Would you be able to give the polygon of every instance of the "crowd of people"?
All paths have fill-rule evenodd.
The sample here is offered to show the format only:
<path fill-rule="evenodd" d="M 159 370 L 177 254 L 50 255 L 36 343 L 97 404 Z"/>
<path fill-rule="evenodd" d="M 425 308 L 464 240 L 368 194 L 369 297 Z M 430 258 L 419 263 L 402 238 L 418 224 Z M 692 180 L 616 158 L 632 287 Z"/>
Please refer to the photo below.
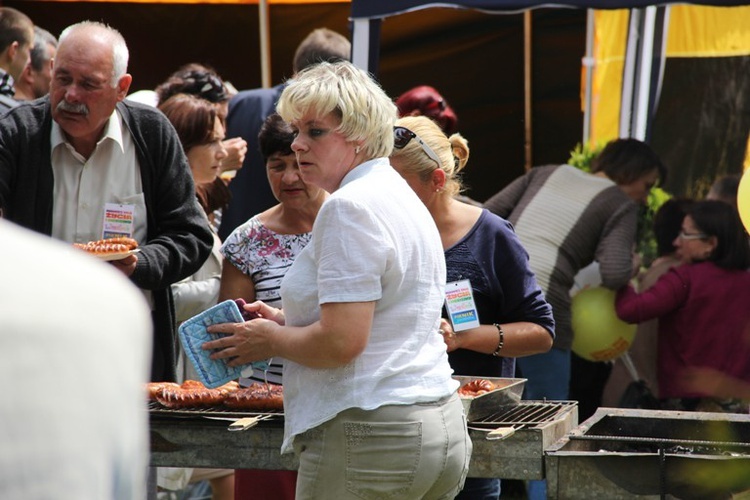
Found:
<path fill-rule="evenodd" d="M 525 399 L 577 400 L 583 419 L 604 403 L 617 405 L 629 380 L 621 364 L 586 361 L 572 352 L 571 289 L 578 271 L 596 262 L 602 286 L 617 291 L 615 309 L 621 320 L 640 325 L 632 354 L 663 409 L 747 412 L 750 395 L 750 245 L 736 208 L 737 177 L 719 178 L 705 200 L 670 199 L 653 221 L 660 256 L 645 270 L 634 252 L 638 214 L 653 186 L 665 180 L 667 169 L 647 143 L 633 139 L 613 139 L 595 159 L 590 173 L 565 164 L 534 167 L 482 204 L 465 197 L 461 176 L 471 153 L 455 112 L 437 90 L 423 84 L 393 99 L 372 76 L 348 62 L 351 46 L 345 36 L 321 27 L 299 44 L 293 63 L 294 77 L 272 88 L 237 91 L 210 66 L 194 63 L 181 66 L 154 89 L 133 92 L 127 43 L 115 28 L 89 20 L 71 25 L 56 38 L 16 9 L 0 7 L 0 218 L 0 233 L 12 243 L 3 252 L 4 276 L 18 276 L 12 289 L 0 291 L 15 313 L 0 313 L 0 336 L 3 374 L 38 372 L 28 383 L 40 386 L 47 376 L 64 384 L 90 383 L 86 375 L 96 372 L 118 390 L 118 419 L 90 423 L 99 433 L 73 440 L 62 425 L 45 430 L 43 438 L 21 430 L 28 400 L 20 390 L 0 410 L 14 444 L 0 452 L 0 497 L 46 498 L 63 483 L 80 498 L 163 499 L 195 482 L 208 481 L 214 499 L 430 498 L 499 499 L 501 478 L 468 478 L 472 446 L 455 376 L 526 378 Z M 176 339 L 179 323 L 227 299 L 243 299 L 254 320 L 209 326 L 216 339 L 203 345 L 213 358 L 234 367 L 270 359 L 268 372 L 243 375 L 242 384 L 260 381 L 284 385 L 284 439 L 280 453 L 293 453 L 300 463 L 297 471 L 148 468 L 144 386 L 147 381 L 181 381 L 198 378 Z M 77 254 L 69 245 L 118 236 L 136 239 L 139 251 L 104 264 Z M 471 297 L 472 322 L 459 322 L 448 297 L 456 289 Z M 82 417 L 67 407 L 87 405 L 86 395 L 60 391 L 63 423 Z M 34 292 L 54 302 L 54 321 L 30 310 Z M 544 498 L 545 483 L 530 482 L 528 498 Z M 43 280 L 22 274 L 34 265 L 47 270 Z M 31 355 L 52 372 L 29 369 Z"/>

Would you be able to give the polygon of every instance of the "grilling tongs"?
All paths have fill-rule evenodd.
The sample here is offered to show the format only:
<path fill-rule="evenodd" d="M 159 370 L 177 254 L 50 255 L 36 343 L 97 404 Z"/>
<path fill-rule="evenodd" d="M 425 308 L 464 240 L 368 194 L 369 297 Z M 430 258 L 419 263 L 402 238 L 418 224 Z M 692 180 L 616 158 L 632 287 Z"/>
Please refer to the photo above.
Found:
<path fill-rule="evenodd" d="M 253 427 L 262 420 L 268 419 L 272 415 L 259 415 L 257 416 L 247 417 L 241 418 L 235 421 L 228 426 L 228 431 L 242 431 Z"/>
<path fill-rule="evenodd" d="M 508 438 L 514 435 L 516 430 L 518 430 L 524 427 L 524 423 L 519 425 L 512 425 L 508 426 L 500 427 L 490 430 L 482 428 L 472 427 L 470 424 L 468 427 L 469 429 L 482 432 L 486 432 L 487 434 L 485 437 L 486 440 L 503 440 Z"/>
<path fill-rule="evenodd" d="M 248 429 L 255 426 L 259 422 L 260 417 L 256 416 L 254 417 L 246 417 L 235 421 L 229 425 L 228 430 L 231 431 L 240 431 Z"/>

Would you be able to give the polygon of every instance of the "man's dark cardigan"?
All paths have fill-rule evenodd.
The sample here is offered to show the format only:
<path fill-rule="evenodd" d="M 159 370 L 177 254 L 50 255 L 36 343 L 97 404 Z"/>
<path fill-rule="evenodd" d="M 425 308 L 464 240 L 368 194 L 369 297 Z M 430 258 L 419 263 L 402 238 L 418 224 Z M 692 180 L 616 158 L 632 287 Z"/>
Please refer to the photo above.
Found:
<path fill-rule="evenodd" d="M 188 164 L 175 130 L 161 112 L 144 105 L 124 101 L 117 104 L 117 108 L 134 140 L 140 171 L 147 214 L 148 240 L 142 243 L 135 270 L 130 279 L 137 287 L 152 291 L 154 300 L 154 347 L 151 380 L 173 380 L 175 376 L 176 344 L 174 314 L 170 285 L 192 274 L 199 269 L 210 253 L 213 242 L 212 235 L 196 199 L 194 185 Z M 0 118 L 0 208 L 3 217 L 20 225 L 50 236 L 52 227 L 54 177 L 51 162 L 50 134 L 52 121 L 49 97 L 16 106 Z M 65 284 L 60 284 L 60 292 L 65 293 Z M 102 325 L 102 333 L 106 335 L 106 325 Z"/>

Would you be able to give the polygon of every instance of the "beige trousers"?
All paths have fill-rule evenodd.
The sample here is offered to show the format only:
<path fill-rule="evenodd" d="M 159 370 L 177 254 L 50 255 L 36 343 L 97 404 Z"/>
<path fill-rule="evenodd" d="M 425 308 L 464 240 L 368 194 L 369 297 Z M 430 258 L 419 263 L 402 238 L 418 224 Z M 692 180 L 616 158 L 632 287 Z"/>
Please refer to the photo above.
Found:
<path fill-rule="evenodd" d="M 458 396 L 455 394 L 438 402 L 409 405 L 387 405 L 374 410 L 350 409 L 342 412 L 333 419 L 296 437 L 294 441 L 294 448 L 300 462 L 296 495 L 296 500 L 365 499 L 452 499 L 462 489 L 468 470 L 472 446 L 467 430 L 463 408 Z"/>

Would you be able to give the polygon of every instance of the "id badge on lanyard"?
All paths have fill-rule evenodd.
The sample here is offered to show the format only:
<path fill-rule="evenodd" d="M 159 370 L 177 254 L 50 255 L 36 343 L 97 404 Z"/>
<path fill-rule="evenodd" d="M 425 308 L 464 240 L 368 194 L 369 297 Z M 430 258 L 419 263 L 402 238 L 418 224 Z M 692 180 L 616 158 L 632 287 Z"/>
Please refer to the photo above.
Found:
<path fill-rule="evenodd" d="M 105 203 L 102 233 L 102 239 L 117 237 L 125 237 L 132 238 L 135 230 L 134 220 L 135 210 L 135 205 L 129 204 Z"/>
<path fill-rule="evenodd" d="M 445 301 L 447 311 L 455 332 L 466 330 L 480 326 L 477 309 L 474 300 L 470 281 L 466 279 L 447 283 L 445 293 L 446 296 Z"/>

